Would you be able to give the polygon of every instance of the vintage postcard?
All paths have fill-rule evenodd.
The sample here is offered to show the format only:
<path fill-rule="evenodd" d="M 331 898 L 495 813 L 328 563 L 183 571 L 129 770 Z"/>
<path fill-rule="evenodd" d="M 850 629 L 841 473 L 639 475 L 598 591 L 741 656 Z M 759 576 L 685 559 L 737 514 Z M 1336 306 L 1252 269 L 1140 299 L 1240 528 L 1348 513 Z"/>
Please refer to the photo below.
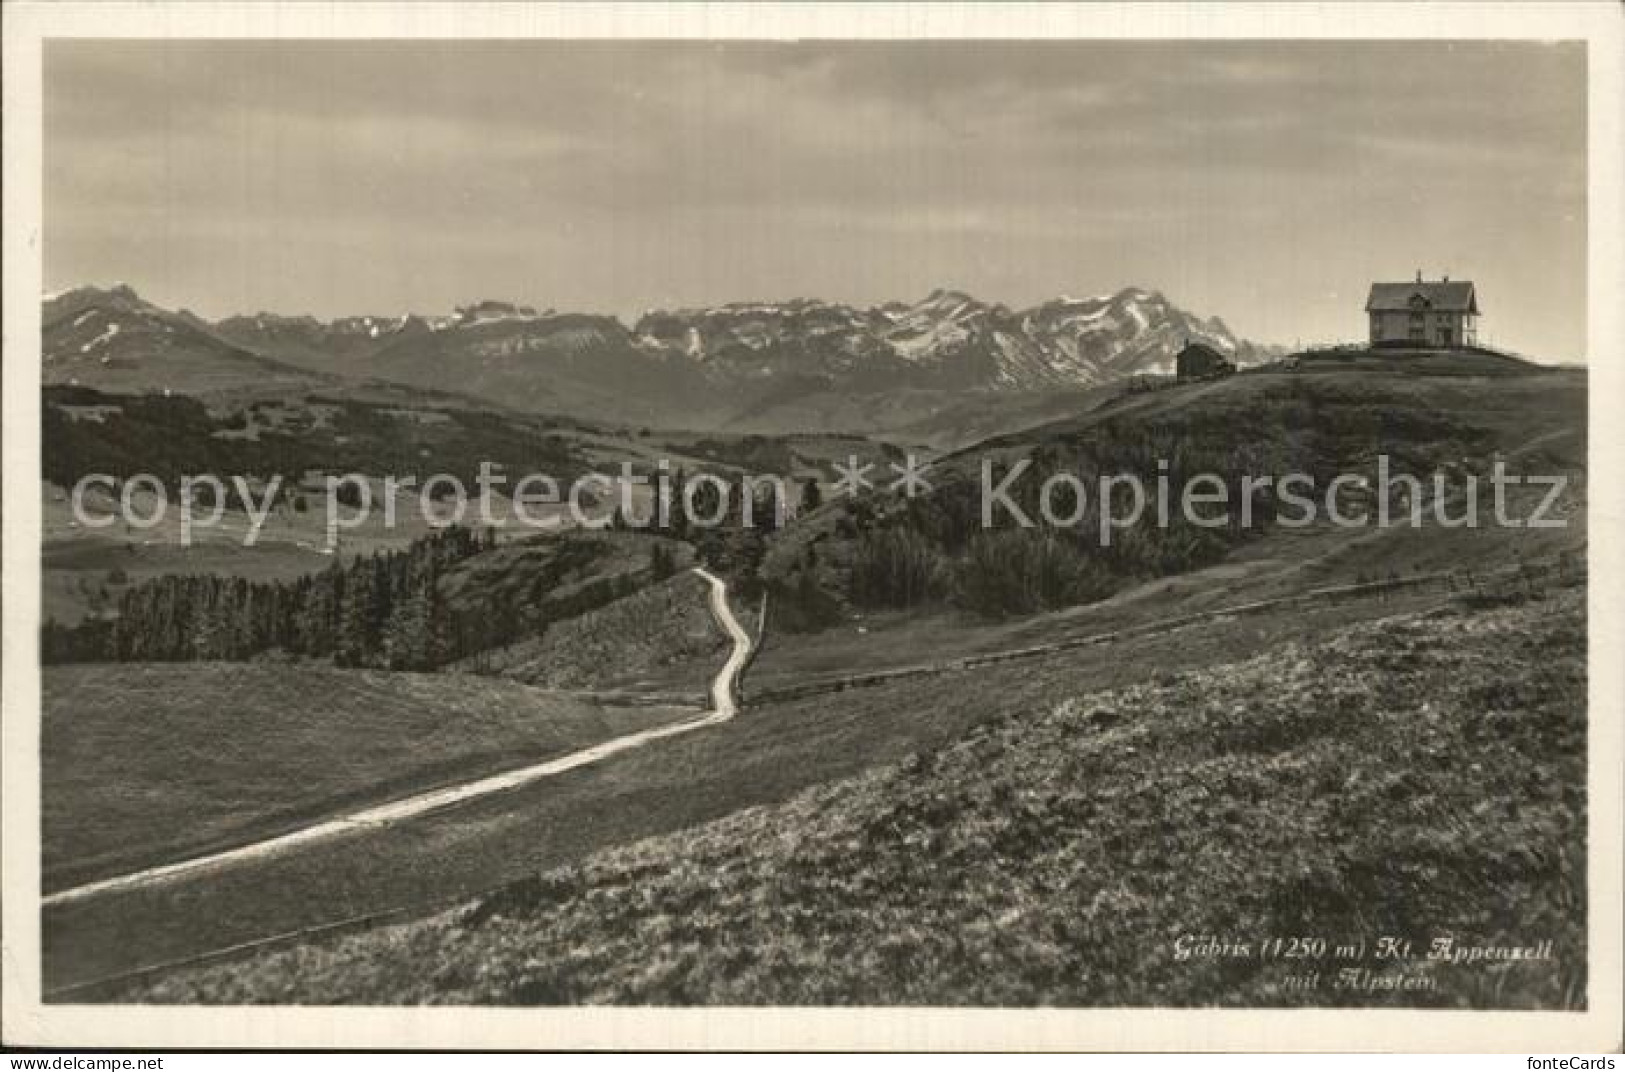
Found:
<path fill-rule="evenodd" d="M 1621 564 L 1621 8 L 1580 5 L 7 5 L 5 9 L 4 1033 L 9 1046 L 1597 1050 L 1620 1044 Z"/>

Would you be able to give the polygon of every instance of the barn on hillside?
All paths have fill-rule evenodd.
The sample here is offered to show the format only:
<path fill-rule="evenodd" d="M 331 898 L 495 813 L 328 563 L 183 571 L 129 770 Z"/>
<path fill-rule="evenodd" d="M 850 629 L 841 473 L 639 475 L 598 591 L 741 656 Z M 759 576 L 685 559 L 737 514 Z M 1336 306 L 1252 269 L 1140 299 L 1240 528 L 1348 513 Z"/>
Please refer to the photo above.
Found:
<path fill-rule="evenodd" d="M 1176 357 L 1176 376 L 1179 381 L 1209 378 L 1228 375 L 1236 371 L 1236 366 L 1211 346 L 1198 342 L 1188 342 Z"/>
<path fill-rule="evenodd" d="M 1370 343 L 1372 347 L 1456 348 L 1476 345 L 1476 324 L 1479 313 L 1473 281 L 1451 280 L 1447 276 L 1437 281 L 1424 281 L 1420 270 L 1414 282 L 1389 283 L 1379 282 L 1372 284 L 1366 307 L 1370 325 Z"/>

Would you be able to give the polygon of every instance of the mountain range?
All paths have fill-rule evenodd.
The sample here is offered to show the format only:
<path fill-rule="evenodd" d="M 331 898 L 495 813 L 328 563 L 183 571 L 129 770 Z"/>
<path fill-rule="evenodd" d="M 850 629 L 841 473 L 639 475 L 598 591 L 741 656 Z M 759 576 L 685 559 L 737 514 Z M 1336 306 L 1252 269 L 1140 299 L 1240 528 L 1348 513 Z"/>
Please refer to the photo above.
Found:
<path fill-rule="evenodd" d="M 1169 373 L 1176 353 L 1189 340 L 1205 341 L 1246 366 L 1277 352 L 1236 337 L 1220 319 L 1191 315 L 1157 292 L 1134 287 L 1092 298 L 1058 298 L 1021 311 L 983 302 L 959 291 L 937 290 L 919 302 L 861 307 L 809 299 L 648 312 L 629 325 L 619 319 L 495 301 L 473 303 L 445 316 L 351 316 L 330 321 L 265 313 L 210 320 L 147 303 L 126 285 L 85 287 L 46 299 L 43 312 L 43 373 L 46 383 L 78 383 L 110 390 L 169 390 L 190 394 L 338 381 L 379 381 L 463 395 L 504 407 L 634 424 L 732 431 L 873 431 L 907 426 L 980 398 L 998 406 L 1032 406 L 1032 396 L 1076 392 L 1137 375 Z"/>

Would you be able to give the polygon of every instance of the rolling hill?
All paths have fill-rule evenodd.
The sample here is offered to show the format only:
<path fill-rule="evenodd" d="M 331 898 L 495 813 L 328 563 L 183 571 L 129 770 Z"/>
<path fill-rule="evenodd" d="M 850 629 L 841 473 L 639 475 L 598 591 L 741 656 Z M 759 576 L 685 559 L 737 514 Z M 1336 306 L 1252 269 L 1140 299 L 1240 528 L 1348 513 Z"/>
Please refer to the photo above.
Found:
<path fill-rule="evenodd" d="M 1410 474 L 1432 485 L 1437 472 L 1457 496 L 1470 477 L 1485 485 L 1498 459 L 1515 474 L 1568 474 L 1571 494 L 1583 498 L 1587 384 L 1583 374 L 1507 363 L 1491 355 L 1475 373 L 1466 356 L 1396 374 L 1375 360 L 1263 368 L 1221 380 L 1104 394 L 1068 416 L 997 436 L 936 460 L 927 493 L 911 498 L 885 488 L 830 502 L 774 538 L 765 565 L 782 621 L 812 628 L 847 615 L 951 609 L 991 618 L 1014 617 L 1099 601 L 1139 583 L 1216 565 L 1254 541 L 1285 530 L 1273 520 L 1301 513 L 1268 491 L 1250 496 L 1255 524 L 1240 525 L 1241 479 L 1302 474 L 1323 491 L 1342 473 L 1374 481 L 1381 456 L 1395 474 Z M 1107 541 L 1099 533 L 1098 476 L 1136 475 L 1150 495 L 1161 475 L 1174 490 L 1199 473 L 1219 476 L 1232 493 L 1228 522 L 1201 525 L 1171 509 L 1168 524 L 1143 522 Z M 1426 540 L 1461 550 L 1473 543 L 1500 559 L 1519 546 L 1548 553 L 1555 529 L 1522 531 L 1481 522 L 1472 529 L 1429 528 Z M 1081 481 L 1088 494 L 1068 525 L 1046 524 L 1039 499 L 1044 482 L 1058 475 Z M 1008 494 L 1031 528 L 1000 506 L 989 529 L 982 524 L 984 465 L 995 466 L 998 477 L 1025 466 Z M 1072 515 L 1075 502 L 1064 493 L 1051 503 L 1053 516 Z M 1583 518 L 1563 534 L 1583 545 Z M 1374 535 L 1356 526 L 1340 530 L 1345 538 Z M 1409 529 L 1394 526 L 1380 536 L 1394 540 Z M 1530 487 L 1513 495 L 1541 497 Z M 1329 525 L 1323 506 L 1317 524 Z"/>
<path fill-rule="evenodd" d="M 1134 684 L 1106 688 L 1066 657 L 843 699 L 883 723 L 885 705 L 937 703 L 944 718 L 982 712 L 950 737 L 765 805 L 557 866 L 425 918 L 132 981 L 107 993 L 115 1000 L 168 1003 L 785 1005 L 1238 1006 L 1577 1008 L 1585 1006 L 1584 592 L 1569 588 L 1485 604 L 1466 599 L 1310 636 L 1285 636 L 1259 652 L 1203 665 L 1169 667 Z M 1324 937 L 1328 944 L 1442 932 L 1463 945 L 1530 946 L 1530 933 L 1552 939 L 1551 957 L 1468 967 L 1417 956 L 1387 961 L 1339 954 L 1311 962 L 1259 955 L 1255 943 L 1273 935 Z M 842 715 L 789 717 L 769 709 L 753 717 L 790 735 Z M 1201 941 L 1249 944 L 1244 955 L 1189 955 Z M 1507 664 L 1542 668 L 1517 682 L 1499 672 Z"/>
<path fill-rule="evenodd" d="M 912 532 L 957 579 L 970 562 L 997 578 L 1021 548 L 973 559 L 956 477 L 975 473 L 981 450 L 942 458 L 931 497 L 832 499 L 769 539 L 770 641 L 745 680 L 746 710 L 733 724 L 528 792 L 264 863 L 174 891 L 135 892 L 52 910 L 46 920 L 48 985 L 63 986 L 307 927 L 383 912 L 424 921 L 83 991 L 146 1000 L 633 1002 L 753 1000 L 862 1000 L 866 978 L 919 1002 L 1097 1003 L 1108 991 L 1090 964 L 1140 980 L 1137 1000 L 1174 1004 L 1221 992 L 1254 1002 L 1329 1003 L 1325 994 L 1290 992 L 1281 972 L 1238 968 L 1222 987 L 1145 944 L 1112 944 L 1107 933 L 1278 927 L 1364 928 L 1343 891 L 1403 888 L 1415 914 L 1379 922 L 1429 927 L 1447 903 L 1478 939 L 1497 940 L 1511 903 L 1532 907 L 1564 949 L 1560 964 L 1484 982 L 1440 973 L 1426 1003 L 1574 1005 L 1586 982 L 1565 920 L 1578 919 L 1573 861 L 1585 803 L 1572 792 L 1583 684 L 1583 623 L 1585 376 L 1563 371 L 1471 376 L 1459 368 L 1403 375 L 1336 363 L 1252 371 L 1222 381 L 1104 393 L 1083 410 L 992 440 L 986 451 L 1061 467 L 1134 464 L 1166 447 L 1184 464 L 1227 458 L 1257 469 L 1362 467 L 1380 449 L 1418 470 L 1504 460 L 1517 471 L 1570 473 L 1566 530 L 1296 530 L 1277 525 L 1188 547 L 1146 539 L 1087 567 L 1098 588 L 1045 590 L 1029 604 L 967 602 L 953 586 L 899 602 L 852 589 L 852 569 L 887 533 Z M 667 583 L 611 601 L 464 668 L 566 687 L 689 689 L 709 639 L 670 613 L 680 585 Z M 478 609 L 482 590 L 544 600 L 527 578 L 571 584 L 554 550 L 511 545 L 469 560 L 444 575 L 447 600 Z M 694 454 L 796 455 L 795 442 L 684 440 Z M 791 611 L 812 586 L 834 605 L 833 617 L 797 624 Z M 628 638 L 634 649 L 623 665 L 582 675 Z M 1263 846 L 1276 866 L 1223 869 Z M 1517 880 L 1490 889 L 1477 876 L 1510 866 Z M 1484 809 L 1483 778 L 1509 788 Z M 1353 1003 L 1392 1003 L 1394 993 L 1370 990 Z M 937 666 L 909 677 L 883 675 L 925 661 Z M 950 665 L 965 656 L 1001 656 L 969 668 Z M 929 854 L 937 884 L 910 854 Z M 1354 810 L 1314 810 L 1326 798 Z"/>
<path fill-rule="evenodd" d="M 478 628 L 443 674 L 334 667 L 323 647 L 252 647 L 251 662 L 54 666 L 47 671 L 47 874 L 58 884 L 280 828 L 385 788 L 471 776 L 665 715 L 656 708 L 609 712 L 535 687 L 693 694 L 717 652 L 692 580 L 660 573 L 702 558 L 744 590 L 766 583 L 771 636 L 744 685 L 750 707 L 730 726 L 515 794 L 159 891 L 131 891 L 47 911 L 45 965 L 54 988 L 383 911 L 421 922 L 111 985 L 139 1000 L 747 1001 L 1188 1002 L 1222 992 L 1240 1001 L 1325 1004 L 1272 969 L 1171 966 L 1165 950 L 1111 934 L 1368 926 L 1357 911 L 1403 889 L 1391 926 L 1430 927 L 1447 905 L 1479 939 L 1502 940 L 1496 921 L 1525 909 L 1562 945 L 1562 964 L 1481 983 L 1434 972 L 1429 1003 L 1575 1005 L 1586 984 L 1570 921 L 1580 917 L 1582 712 L 1586 377 L 1482 354 L 1315 353 L 1282 363 L 1146 290 L 1011 311 L 952 292 L 866 310 L 807 301 L 650 314 L 636 323 L 485 301 L 446 318 L 246 319 L 212 325 L 114 288 L 55 299 L 46 326 L 45 474 L 60 486 L 88 468 L 285 473 L 298 489 L 266 529 L 276 562 L 232 561 L 225 537 L 202 551 L 158 555 L 160 536 L 56 530 L 46 548 L 47 595 L 71 580 L 94 614 L 163 573 L 259 574 L 295 584 L 299 560 L 344 569 L 352 619 L 374 631 L 379 576 L 431 577 L 433 597 L 394 599 L 384 624 L 409 640 L 419 605 Z M 832 458 L 897 459 L 897 445 L 836 434 L 844 427 L 940 447 L 928 495 L 835 497 L 730 559 L 695 532 L 574 534 L 505 540 L 416 575 L 371 556 L 384 542 L 359 530 L 348 553 L 316 558 L 312 517 L 297 506 L 307 469 L 468 471 L 480 459 L 560 473 L 665 455 L 684 468 L 826 474 Z M 1492 463 L 1569 476 L 1564 531 L 1288 528 L 1262 498 L 1262 530 L 1145 527 L 1104 548 L 1080 534 L 981 530 L 975 493 L 983 459 L 1090 476 L 1172 462 L 1173 473 L 1367 472 L 1380 452 L 1405 472 L 1481 476 Z M 1152 377 L 1186 335 L 1222 342 L 1248 366 L 1236 377 L 1188 385 Z M 215 628 L 255 601 L 220 595 L 187 650 L 214 653 Z M 233 685 L 254 688 L 244 724 L 223 717 Z M 1394 996 L 1373 990 L 1342 1003 L 1383 1004 Z M 1225 865 L 1263 850 L 1268 867 Z"/>

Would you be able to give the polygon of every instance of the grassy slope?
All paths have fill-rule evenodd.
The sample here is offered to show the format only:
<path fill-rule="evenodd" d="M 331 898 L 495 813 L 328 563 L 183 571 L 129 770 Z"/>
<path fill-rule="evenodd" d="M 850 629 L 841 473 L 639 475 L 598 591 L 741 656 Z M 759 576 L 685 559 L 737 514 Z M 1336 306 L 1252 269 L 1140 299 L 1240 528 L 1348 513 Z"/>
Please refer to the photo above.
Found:
<path fill-rule="evenodd" d="M 749 673 L 748 687 L 759 690 L 958 657 L 1092 636 L 1259 601 L 1297 597 L 1313 589 L 1455 571 L 1466 577 L 1527 562 L 1583 561 L 1587 537 L 1586 490 L 1583 474 L 1573 474 L 1568 489 L 1551 514 L 1568 522 L 1563 529 L 1440 528 L 1430 520 L 1422 527 L 1340 529 L 1324 524 L 1301 529 L 1269 528 L 1238 547 L 1216 566 L 1143 581 L 1101 601 L 1001 622 L 958 611 L 852 613 L 837 625 L 809 634 L 769 630 L 766 645 Z M 1508 496 L 1509 516 L 1529 516 L 1546 490 L 1514 488 Z M 1431 585 L 1428 598 L 1443 585 Z"/>
<path fill-rule="evenodd" d="M 43 861 L 47 888 L 56 888 L 173 860 L 225 845 L 245 843 L 322 815 L 538 760 L 675 717 L 681 712 L 600 708 L 505 680 L 329 669 L 311 665 L 134 664 L 47 667 L 43 683 Z"/>
<path fill-rule="evenodd" d="M 46 986 L 56 988 L 304 927 L 397 908 L 430 910 L 599 850 L 707 822 L 747 807 L 780 802 L 811 786 L 842 779 L 954 740 L 985 720 L 1051 703 L 1052 693 L 1099 691 L 1136 684 L 1153 673 L 1204 668 L 1363 620 L 1446 599 L 1437 590 L 1405 600 L 1366 599 L 1296 608 L 1290 613 L 1238 619 L 1221 627 L 1187 628 L 970 673 L 953 673 L 748 708 L 735 721 L 514 791 L 428 816 L 388 831 L 369 831 L 172 886 L 128 891 L 48 910 L 43 921 Z"/>
<path fill-rule="evenodd" d="M 431 919 L 180 974 L 131 990 L 124 999 L 178 1001 L 906 1003 L 1049 1004 L 1382 1004 L 1562 1006 L 1584 1001 L 1584 592 L 1570 588 L 1528 603 L 1449 606 L 1259 648 L 1266 653 L 1098 693 L 1061 658 L 1013 678 L 995 673 L 951 681 L 953 695 L 990 710 L 981 724 L 941 748 L 700 827 L 597 855 Z M 1182 934 L 1242 941 L 1307 933 L 1340 942 L 1386 934 L 1493 942 L 1556 941 L 1556 961 L 1469 968 L 1405 964 L 1437 988 L 1407 993 L 1285 989 L 1285 976 L 1299 966 L 1249 957 L 1174 961 L 1170 945 Z"/>
<path fill-rule="evenodd" d="M 487 671 L 542 687 L 596 690 L 682 691 L 702 699 L 722 659 L 726 641 L 708 612 L 706 582 L 686 571 L 586 614 L 549 625 L 545 633 L 464 661 L 464 666 L 483 665 Z"/>
<path fill-rule="evenodd" d="M 551 603 L 567 600 L 595 584 L 618 577 L 632 578 L 649 570 L 652 546 L 663 543 L 685 564 L 689 560 L 686 548 L 674 541 L 642 533 L 605 530 L 562 530 L 554 532 L 528 534 L 484 553 L 459 562 L 444 574 L 440 583 L 441 593 L 454 608 L 473 609 L 494 602 L 533 604 L 538 611 L 546 611 Z"/>
<path fill-rule="evenodd" d="M 1293 595 L 1311 588 L 1463 568 L 1481 571 L 1568 553 L 1583 554 L 1586 538 L 1586 377 L 1581 373 L 1547 372 L 1505 377 L 1377 376 L 1367 367 L 1336 364 L 1296 373 L 1261 372 L 1147 393 L 1126 394 L 1079 416 L 989 442 L 987 451 L 1011 457 L 1025 456 L 1037 442 L 1088 442 L 1107 418 L 1154 424 L 1191 413 L 1229 416 L 1237 427 L 1262 396 L 1290 389 L 1321 399 L 1330 409 L 1353 413 L 1375 399 L 1391 400 L 1395 411 L 1427 413 L 1482 430 L 1484 447 L 1504 456 L 1510 474 L 1567 474 L 1568 488 L 1553 515 L 1567 519 L 1564 530 L 1494 527 L 1487 476 L 1479 489 L 1483 528 L 1443 528 L 1426 512 L 1421 529 L 1397 520 L 1391 527 L 1338 528 L 1323 521 L 1308 528 L 1265 527 L 1229 552 L 1217 566 L 1159 578 L 1144 578 L 1100 602 L 1002 623 L 951 610 L 900 612 L 847 612 L 845 621 L 816 633 L 787 634 L 770 628 L 767 644 L 749 676 L 757 688 L 788 684 L 808 677 L 860 672 L 1099 633 L 1223 606 Z M 845 502 L 838 499 L 775 539 L 768 568 L 782 573 L 814 543 L 824 564 L 844 563 L 851 547 L 834 532 Z M 1509 516 L 1530 516 L 1546 490 L 1514 487 L 1509 494 Z M 974 474 L 982 453 L 981 447 L 941 464 Z M 1461 460 L 1448 442 L 1429 445 L 1438 465 Z M 1262 441 L 1277 433 L 1253 428 L 1240 438 Z"/>

